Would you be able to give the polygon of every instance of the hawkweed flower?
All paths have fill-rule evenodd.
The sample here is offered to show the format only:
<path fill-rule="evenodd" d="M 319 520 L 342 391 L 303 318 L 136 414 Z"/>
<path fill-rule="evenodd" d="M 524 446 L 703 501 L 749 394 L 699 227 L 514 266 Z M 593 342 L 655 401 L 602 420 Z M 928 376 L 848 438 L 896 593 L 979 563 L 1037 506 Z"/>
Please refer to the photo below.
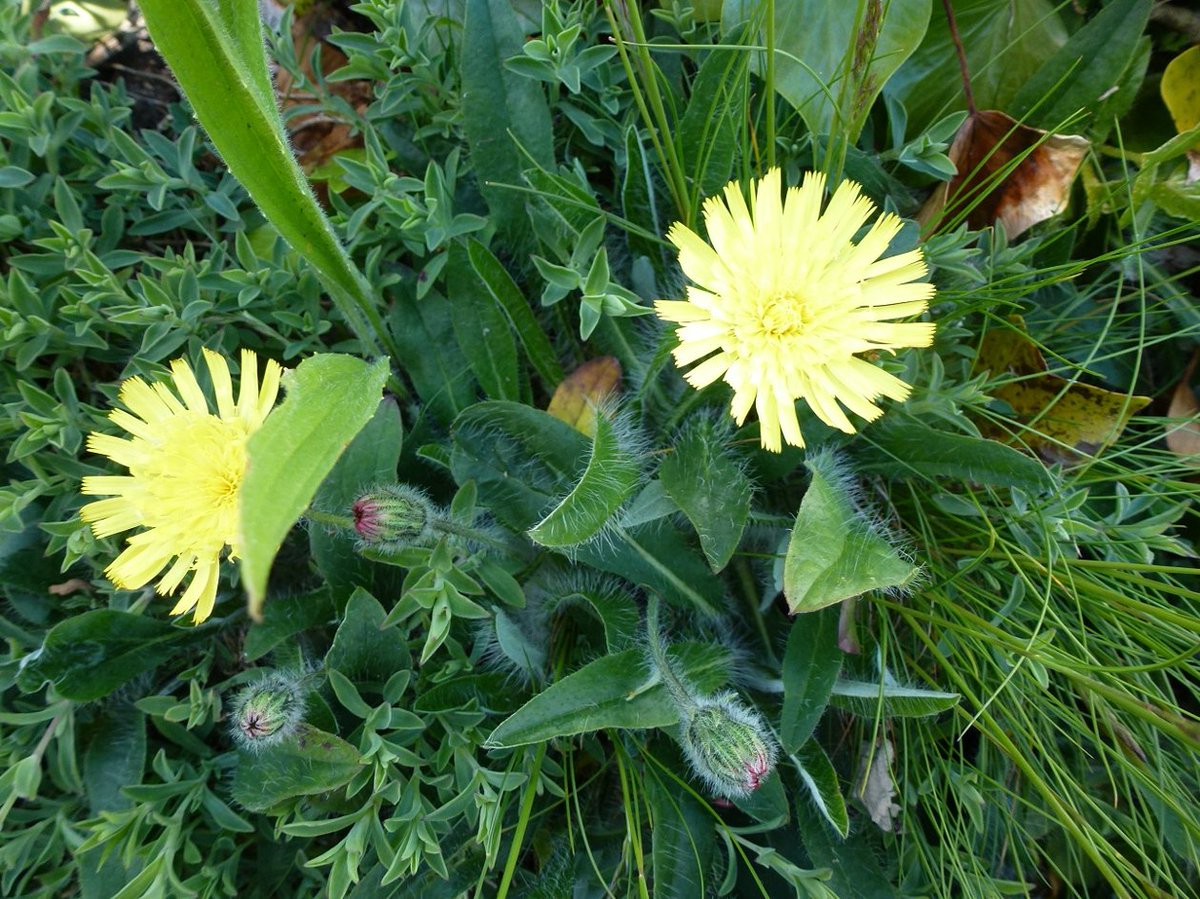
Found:
<path fill-rule="evenodd" d="M 762 447 L 778 453 L 782 438 L 791 445 L 804 446 L 794 401 L 802 398 L 825 424 L 850 434 L 857 430 L 841 407 L 870 422 L 883 412 L 874 402 L 881 397 L 904 400 L 911 387 L 859 355 L 931 344 L 933 323 L 895 321 L 924 312 L 934 293 L 933 285 L 917 281 L 928 271 L 920 249 L 880 258 L 903 225 L 897 215 L 883 214 L 857 243 L 852 240 L 875 210 L 854 181 L 841 182 L 822 214 L 826 177 L 812 172 L 782 197 L 780 171 L 774 168 L 752 186 L 749 206 L 735 181 L 703 205 L 708 242 L 679 222 L 666 235 L 679 251 L 679 264 L 690 281 L 686 301 L 659 300 L 655 305 L 659 317 L 680 324 L 674 358 L 681 368 L 697 363 L 684 377 L 698 389 L 722 378 L 733 388 L 731 414 L 740 426 L 753 406 L 757 409 Z"/>
<path fill-rule="evenodd" d="M 423 492 L 415 488 L 399 484 L 382 484 L 361 495 L 352 505 L 353 526 L 361 545 L 389 552 L 396 552 L 408 547 L 428 542 L 434 532 L 434 527 L 437 522 L 437 510 Z"/>
<path fill-rule="evenodd" d="M 194 622 L 202 622 L 213 612 L 221 554 L 229 546 L 231 559 L 237 556 L 240 491 L 247 464 L 246 440 L 260 427 L 276 400 L 282 370 L 277 362 L 268 361 L 260 385 L 256 354 L 242 350 L 240 389 L 235 403 L 229 369 L 223 356 L 206 349 L 204 355 L 214 388 L 217 411 L 215 415 L 188 362 L 178 358 L 171 363 L 174 392 L 164 383 L 149 384 L 138 376 L 124 381 L 118 397 L 126 409 L 113 409 L 108 418 L 129 434 L 127 438 L 92 432 L 87 439 L 88 448 L 128 469 L 129 475 L 84 477 L 81 493 L 110 497 L 86 504 L 79 514 L 100 538 L 141 527 L 104 573 L 121 589 L 138 589 L 161 574 L 155 589 L 162 595 L 172 595 L 191 572 L 191 580 L 171 614 L 180 614 L 194 609 Z"/>
<path fill-rule="evenodd" d="M 680 742 L 695 773 L 715 794 L 729 798 L 743 798 L 755 791 L 773 770 L 777 757 L 777 746 L 760 715 L 742 702 L 732 693 L 724 693 L 713 697 L 698 697 L 690 709 L 684 712 L 680 732 Z"/>

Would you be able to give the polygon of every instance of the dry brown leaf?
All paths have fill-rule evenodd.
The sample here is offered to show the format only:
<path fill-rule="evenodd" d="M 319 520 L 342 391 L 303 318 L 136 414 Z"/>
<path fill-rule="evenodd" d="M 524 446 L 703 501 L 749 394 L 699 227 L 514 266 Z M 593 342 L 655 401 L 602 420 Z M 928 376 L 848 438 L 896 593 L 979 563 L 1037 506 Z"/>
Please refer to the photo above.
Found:
<path fill-rule="evenodd" d="M 595 432 L 595 407 L 607 396 L 618 391 L 622 371 L 619 361 L 614 357 L 599 357 L 585 363 L 567 376 L 557 387 L 547 409 L 548 413 L 591 437 Z"/>
<path fill-rule="evenodd" d="M 981 341 L 974 368 L 976 372 L 990 370 L 995 376 L 1006 372 L 1018 379 L 990 388 L 991 395 L 1006 402 L 1013 409 L 1016 420 L 1027 428 L 1015 435 L 988 421 L 979 422 L 984 436 L 1006 443 L 1019 441 L 1044 459 L 1054 462 L 1078 462 L 1081 456 L 1097 455 L 1118 437 L 1130 418 L 1150 402 L 1151 398 L 1110 391 L 1050 374 L 1044 358 L 1034 343 L 1028 338 L 1023 321 L 1019 316 L 1010 316 L 1014 328 L 992 328 Z"/>
<path fill-rule="evenodd" d="M 870 744 L 864 742 L 861 747 L 861 758 L 855 793 L 864 804 L 873 822 L 884 832 L 894 832 L 901 809 L 896 802 L 897 792 L 891 771 L 895 758 L 895 751 L 892 741 L 881 736 L 873 749 Z"/>
<path fill-rule="evenodd" d="M 82 591 L 90 592 L 92 588 L 91 584 L 79 578 L 72 578 L 65 582 L 59 584 L 49 585 L 48 590 L 52 595 L 63 596 Z"/>
<path fill-rule="evenodd" d="M 314 111 L 287 120 L 287 129 L 297 160 L 307 174 L 327 163 L 332 157 L 345 150 L 363 147 L 361 135 L 354 133 L 351 125 L 321 112 Z M 336 21 L 338 13 L 325 3 L 318 3 L 292 21 L 292 36 L 302 73 L 313 85 L 346 64 L 347 58 L 339 49 L 324 41 L 334 23 L 348 29 L 351 23 Z M 334 95 L 339 96 L 358 112 L 363 112 L 372 100 L 373 83 L 362 79 L 336 82 L 325 82 L 324 88 Z M 285 70 L 279 69 L 275 76 L 276 93 L 282 109 L 286 111 L 297 106 L 313 105 L 315 99 Z M 317 61 L 319 72 L 313 70 L 312 59 L 314 46 L 320 46 Z"/>
<path fill-rule="evenodd" d="M 922 227 L 939 216 L 952 217 L 971 205 L 965 221 L 974 229 L 982 229 L 1001 221 L 1009 238 L 1014 238 L 1035 224 L 1053 217 L 1065 208 L 1071 186 L 1089 145 L 1087 139 L 1077 135 L 1058 135 L 1021 125 L 1002 112 L 987 109 L 968 117 L 959 130 L 948 154 L 959 172 L 950 182 L 941 184 L 917 215 Z M 1027 155 L 1001 181 L 993 182 L 999 172 L 1028 150 Z"/>
<path fill-rule="evenodd" d="M 1197 363 L 1197 353 L 1194 351 L 1191 361 L 1174 390 L 1168 411 L 1168 417 L 1172 419 L 1188 419 L 1180 424 L 1168 425 L 1166 440 L 1167 446 L 1172 452 L 1188 458 L 1190 464 L 1200 466 L 1200 424 L 1197 420 L 1197 415 L 1200 411 L 1200 402 L 1191 386 L 1191 379 Z"/>

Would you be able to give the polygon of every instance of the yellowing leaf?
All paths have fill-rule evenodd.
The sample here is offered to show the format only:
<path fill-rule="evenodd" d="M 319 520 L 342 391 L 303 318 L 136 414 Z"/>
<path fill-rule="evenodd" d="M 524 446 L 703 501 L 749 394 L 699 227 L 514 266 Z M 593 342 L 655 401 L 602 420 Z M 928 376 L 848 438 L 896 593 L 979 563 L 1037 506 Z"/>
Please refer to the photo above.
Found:
<path fill-rule="evenodd" d="M 585 363 L 570 374 L 557 387 L 547 409 L 549 414 L 589 436 L 594 436 L 596 431 L 595 406 L 608 395 L 617 391 L 622 371 L 619 361 L 614 357 L 600 357 Z"/>
<path fill-rule="evenodd" d="M 1012 316 L 1013 328 L 994 328 L 985 335 L 980 345 L 975 365 L 976 372 L 990 370 L 994 376 L 1012 375 L 1014 379 L 990 388 L 991 396 L 1010 404 L 1017 422 L 1025 427 L 1016 434 L 989 422 L 981 422 L 981 431 L 987 436 L 1002 442 L 1019 441 L 1036 454 L 1050 461 L 1074 462 L 1082 455 L 1097 455 L 1118 437 L 1130 418 L 1150 402 L 1151 398 L 1110 391 L 1050 374 L 1042 354 L 1028 337 L 1021 317 Z"/>
<path fill-rule="evenodd" d="M 1173 59 L 1164 70 L 1160 84 L 1160 91 L 1164 102 L 1170 112 L 1177 131 L 1181 134 L 1200 124 L 1200 45 L 1190 48 Z"/>

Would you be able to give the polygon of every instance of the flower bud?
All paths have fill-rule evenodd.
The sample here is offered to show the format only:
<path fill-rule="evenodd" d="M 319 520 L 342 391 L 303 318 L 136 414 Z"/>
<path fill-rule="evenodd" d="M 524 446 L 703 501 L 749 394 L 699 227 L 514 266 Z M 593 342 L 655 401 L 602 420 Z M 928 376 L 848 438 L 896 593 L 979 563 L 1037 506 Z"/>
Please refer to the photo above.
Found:
<path fill-rule="evenodd" d="M 753 792 L 771 772 L 776 761 L 777 749 L 774 741 L 758 713 L 741 703 L 734 693 L 726 693 L 713 697 L 696 698 L 694 707 L 681 726 L 681 744 L 696 773 L 715 794 L 731 798 L 742 798 Z"/>
<path fill-rule="evenodd" d="M 280 743 L 294 732 L 303 719 L 306 701 L 305 674 L 293 671 L 279 671 L 245 687 L 234 700 L 230 731 L 235 741 L 241 748 L 253 751 Z"/>
<path fill-rule="evenodd" d="M 436 515 L 435 507 L 422 492 L 414 488 L 398 484 L 385 484 L 374 488 L 357 499 L 352 506 L 354 527 L 363 545 L 391 552 L 428 541 Z"/>

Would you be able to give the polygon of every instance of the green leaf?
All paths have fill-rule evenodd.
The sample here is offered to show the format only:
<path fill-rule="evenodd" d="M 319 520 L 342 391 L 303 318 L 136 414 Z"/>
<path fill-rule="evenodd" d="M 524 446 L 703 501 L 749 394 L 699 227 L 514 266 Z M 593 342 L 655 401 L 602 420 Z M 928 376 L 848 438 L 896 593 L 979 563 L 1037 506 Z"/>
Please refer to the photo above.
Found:
<path fill-rule="evenodd" d="M 262 621 L 251 625 L 247 632 L 243 645 L 242 653 L 247 661 L 254 661 L 261 658 L 290 637 L 333 619 L 333 610 L 328 587 L 322 587 L 309 593 L 296 596 L 279 597 L 265 607 Z"/>
<path fill-rule="evenodd" d="M 840 679 L 834 684 L 830 697 L 830 704 L 864 717 L 924 717 L 938 714 L 955 706 L 960 700 L 960 694 L 928 690 L 886 683 L 882 684 L 844 679 Z"/>
<path fill-rule="evenodd" d="M 745 68 L 750 55 L 741 48 L 710 49 L 693 81 L 687 107 L 679 123 L 676 138 L 686 174 L 690 177 L 694 193 L 701 198 L 717 193 L 731 179 L 736 149 L 735 123 L 741 123 L 744 96 Z"/>
<path fill-rule="evenodd" d="M 493 511 L 501 521 L 516 530 L 526 530 L 536 523 L 553 500 L 580 479 L 580 460 L 587 453 L 587 439 L 581 433 L 548 413 L 515 403 L 489 402 L 475 405 L 459 416 L 452 429 L 454 444 L 450 468 L 458 484 L 476 481 L 481 504 Z M 639 544 L 637 549 L 625 541 L 594 541 L 572 548 L 572 553 L 583 563 L 657 590 L 671 603 L 697 606 L 710 616 L 723 600 L 723 588 L 694 549 L 688 546 L 678 530 L 651 525 L 630 530 L 629 536 Z"/>
<path fill-rule="evenodd" d="M 399 292 L 395 295 L 390 321 L 401 355 L 396 362 L 408 375 L 427 412 L 440 422 L 450 422 L 477 399 L 477 388 L 473 373 L 454 336 L 448 301 L 434 289 L 420 301 L 409 292 Z"/>
<path fill-rule="evenodd" d="M 641 227 L 645 234 L 630 230 L 626 232 L 626 239 L 631 253 L 634 257 L 645 256 L 656 273 L 662 273 L 664 268 L 663 257 L 663 245 L 648 235 L 659 235 L 665 230 L 659 218 L 654 189 L 655 182 L 650 160 L 636 126 L 632 124 L 627 127 L 625 136 L 626 164 L 621 190 L 622 212 L 625 219 Z"/>
<path fill-rule="evenodd" d="M 831 3 L 820 0 L 775 4 L 776 89 L 799 112 L 811 132 L 817 135 L 842 134 L 853 143 L 883 85 L 921 43 L 931 20 L 932 0 L 893 0 L 883 5 L 882 16 L 873 42 L 869 14 L 872 4 Z M 756 4 L 744 1 L 726 4 L 722 23 L 725 34 L 744 21 L 755 19 Z M 754 71 L 762 74 L 761 56 L 755 54 Z M 756 42 L 761 46 L 766 42 L 761 34 Z"/>
<path fill-rule="evenodd" d="M 579 545 L 594 536 L 609 522 L 636 487 L 640 476 L 640 467 L 637 459 L 621 447 L 612 422 L 607 416 L 600 414 L 595 419 L 596 428 L 590 457 L 587 466 L 577 484 L 540 522 L 528 531 L 530 538 L 540 545 L 553 548 L 566 548 Z"/>
<path fill-rule="evenodd" d="M 897 479 L 951 477 L 975 483 L 1019 488 L 1028 492 L 1039 493 L 1053 488 L 1056 480 L 1043 463 L 1013 448 L 989 439 L 941 431 L 919 422 L 898 420 L 872 429 L 870 436 L 871 445 L 865 445 L 855 453 L 855 468 L 863 474 L 877 474 Z"/>
<path fill-rule="evenodd" d="M 463 25 L 461 116 L 472 163 L 497 231 L 518 246 L 528 241 L 531 230 L 525 207 L 525 196 L 505 186 L 522 185 L 521 174 L 530 159 L 546 170 L 553 166 L 552 125 L 545 97 L 539 83 L 505 67 L 505 59 L 521 55 L 525 36 L 509 0 L 467 0 Z"/>
<path fill-rule="evenodd" d="M 95 610 L 62 621 L 47 633 L 40 649 L 30 658 L 19 678 L 21 689 L 31 692 L 50 680 L 61 696 L 76 701 L 89 701 L 107 696 L 124 683 L 154 668 L 188 645 L 208 634 L 191 627 L 178 627 L 163 621 L 115 610 Z"/>
<path fill-rule="evenodd" d="M 354 502 L 364 490 L 377 484 L 395 481 L 403 442 L 403 428 L 398 405 L 392 397 L 386 397 L 379 404 L 373 417 L 352 441 L 322 484 L 313 505 L 316 509 L 341 515 L 350 515 Z M 340 530 L 333 531 L 315 522 L 310 529 L 309 540 L 314 560 L 330 589 L 337 608 L 342 609 L 355 586 L 372 584 L 375 568 L 356 551 L 353 534 Z"/>
<path fill-rule="evenodd" d="M 329 792 L 348 782 L 361 768 L 358 750 L 346 741 L 302 723 L 297 732 L 281 743 L 257 754 L 240 752 L 232 789 L 234 799 L 244 808 L 253 812 L 264 812 L 290 798 Z"/>
<path fill-rule="evenodd" d="M 92 816 L 129 807 L 131 800 L 120 792 L 123 786 L 141 784 L 145 765 L 147 744 L 144 717 L 138 709 L 128 703 L 112 703 L 107 706 L 92 727 L 90 740 L 84 757 L 83 776 L 89 809 Z"/>
<path fill-rule="evenodd" d="M 784 593 L 792 612 L 811 612 L 872 590 L 904 587 L 917 575 L 918 570 L 902 558 L 895 548 L 873 530 L 870 524 L 854 506 L 846 482 L 846 477 L 831 453 L 820 453 L 805 462 L 811 474 L 811 483 L 803 498 L 790 538 L 784 566 Z"/>
<path fill-rule="evenodd" d="M 847 840 L 833 839 L 825 816 L 811 802 L 801 799 L 796 804 L 797 824 L 802 843 L 813 864 L 830 869 L 831 876 L 828 886 L 834 896 L 858 899 L 895 899 L 899 894 L 881 869 L 880 858 L 883 852 L 866 840 L 870 832 L 861 830 Z"/>
<path fill-rule="evenodd" d="M 849 818 L 844 798 L 839 787 L 836 771 L 825 752 L 816 741 L 810 740 L 796 753 L 801 780 L 816 806 L 840 837 L 845 838 L 849 832 Z"/>
<path fill-rule="evenodd" d="M 288 531 L 305 512 L 321 484 L 347 446 L 375 413 L 388 369 L 386 359 L 369 364 L 345 355 L 323 354 L 309 358 L 283 376 L 287 400 L 270 414 L 261 428 L 248 439 L 248 468 L 241 490 L 241 535 L 242 565 L 252 617 L 260 617 L 271 564 Z"/>
<path fill-rule="evenodd" d="M 487 247 L 473 239 L 468 239 L 467 252 L 471 266 L 496 305 L 502 310 L 522 343 L 527 357 L 547 390 L 553 390 L 563 378 L 563 372 L 549 339 L 535 317 L 528 301 L 500 262 Z"/>
<path fill-rule="evenodd" d="M 714 876 L 713 861 L 715 846 L 714 820 L 712 815 L 694 796 L 661 775 L 644 780 L 652 821 L 651 840 L 654 899 L 690 899 L 711 894 Z M 681 766 L 682 761 L 677 755 L 672 761 Z"/>
<path fill-rule="evenodd" d="M 587 438 L 580 432 L 545 412 L 518 403 L 487 402 L 477 404 L 464 411 L 455 421 L 452 428 L 454 444 L 450 468 L 457 483 L 476 481 L 481 502 L 510 527 L 523 531 L 535 524 L 553 497 L 579 476 L 579 460 L 587 453 Z"/>
<path fill-rule="evenodd" d="M 653 727 L 666 728 L 679 723 L 678 711 L 665 686 L 659 681 L 649 684 L 650 675 L 642 650 L 632 649 L 598 659 L 558 681 L 533 698 L 496 727 L 485 743 L 491 748 L 508 748 L 608 728 L 644 729 Z M 726 679 L 729 660 L 726 651 L 708 644 L 682 644 L 671 648 L 669 652 L 681 672 L 704 693 L 714 690 Z"/>
<path fill-rule="evenodd" d="M 1103 7 L 1057 51 L 1018 92 L 1007 111 L 1015 118 L 1023 118 L 1024 124 L 1049 130 L 1057 129 L 1066 118 L 1082 108 L 1095 113 L 1117 85 L 1137 53 L 1152 5 L 1151 0 L 1115 0 Z M 1127 85 L 1126 89 L 1136 93 L 1138 85 Z"/>
<path fill-rule="evenodd" d="M 840 672 L 844 655 L 838 645 L 839 609 L 827 608 L 792 623 L 782 666 L 784 698 L 780 721 L 780 736 L 785 752 L 796 752 L 809 741 L 829 701 L 830 694 Z"/>
<path fill-rule="evenodd" d="M 469 262 L 468 253 L 461 243 L 455 242 L 449 250 L 447 289 L 451 322 L 458 344 L 486 395 L 493 400 L 518 400 L 520 395 L 515 341 L 506 318 Z"/>
<path fill-rule="evenodd" d="M 347 605 L 344 617 L 325 659 L 325 667 L 338 670 L 356 682 L 373 681 L 382 686 L 396 671 L 408 669 L 411 665 L 411 654 L 400 631 L 395 628 L 381 629 L 387 614 L 382 605 L 366 591 L 359 588 L 354 591 Z"/>
<path fill-rule="evenodd" d="M 1053 0 L 955 0 L 953 7 L 959 36 L 964 46 L 973 94 L 977 109 L 1007 109 L 1019 90 L 1067 40 L 1067 34 Z M 944 13 L 931 17 L 928 30 L 917 51 L 896 71 L 887 84 L 888 93 L 902 101 L 908 113 L 908 136 L 914 137 L 951 111 L 967 109 L 959 64 Z"/>
<path fill-rule="evenodd" d="M 663 460 L 659 474 L 663 487 L 696 529 L 706 558 L 714 573 L 723 569 L 736 549 L 748 520 L 753 489 L 750 481 L 739 464 L 722 446 L 710 428 L 699 426 L 687 429 L 672 452 Z"/>
<path fill-rule="evenodd" d="M 150 0 L 140 5 L 156 49 L 162 54 L 228 168 L 291 247 L 316 268 L 336 305 L 369 353 L 378 354 L 377 339 L 386 339 L 373 291 L 345 252 L 311 191 L 288 142 L 276 104 L 263 45 L 263 35 L 256 4 L 238 0 Z"/>

